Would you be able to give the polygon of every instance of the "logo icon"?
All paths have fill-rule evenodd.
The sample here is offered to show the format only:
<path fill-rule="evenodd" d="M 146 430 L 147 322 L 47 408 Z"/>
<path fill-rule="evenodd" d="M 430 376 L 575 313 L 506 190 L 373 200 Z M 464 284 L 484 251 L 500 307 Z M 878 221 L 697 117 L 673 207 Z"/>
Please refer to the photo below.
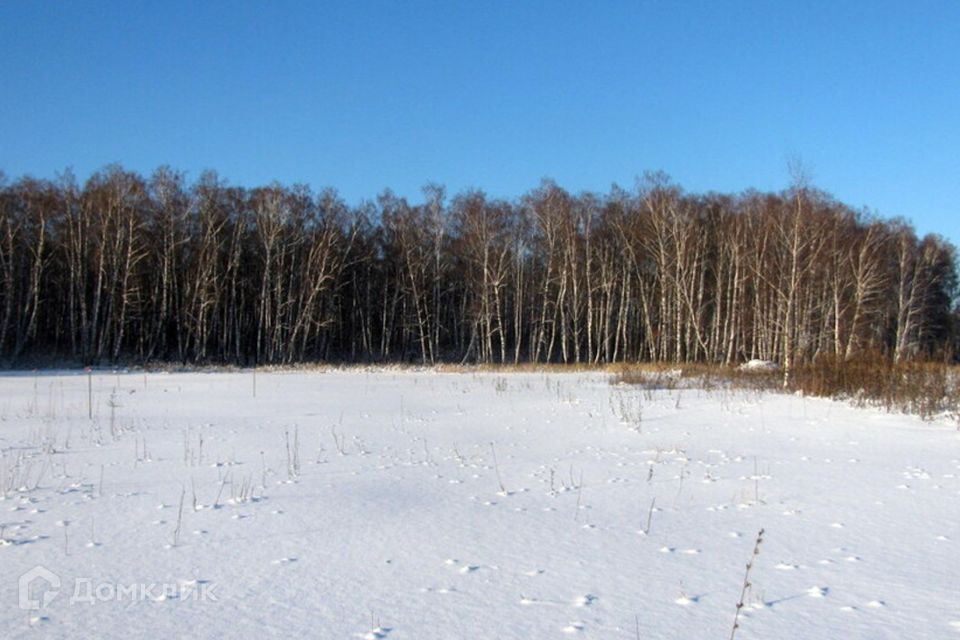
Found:
<path fill-rule="evenodd" d="M 19 589 L 19 608 L 26 610 L 39 610 L 49 605 L 58 595 L 61 585 L 60 577 L 42 565 L 38 565 L 20 576 L 18 583 Z"/>

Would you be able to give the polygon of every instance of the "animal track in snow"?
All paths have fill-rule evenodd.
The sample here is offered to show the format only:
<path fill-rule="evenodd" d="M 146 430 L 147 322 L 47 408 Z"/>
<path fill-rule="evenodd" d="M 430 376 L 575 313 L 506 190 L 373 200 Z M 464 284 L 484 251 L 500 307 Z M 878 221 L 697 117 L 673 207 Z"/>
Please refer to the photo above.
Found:
<path fill-rule="evenodd" d="M 592 605 L 598 598 L 591 594 L 586 594 L 575 599 L 574 604 L 575 607 L 587 607 Z"/>
<path fill-rule="evenodd" d="M 466 575 L 480 570 L 481 566 L 473 564 L 465 564 L 458 569 L 457 568 L 458 573 Z M 460 560 L 451 558 L 444 561 L 444 564 L 451 567 L 460 564 Z"/>
<path fill-rule="evenodd" d="M 566 626 L 562 629 L 564 633 L 570 634 L 574 634 L 578 633 L 583 632 L 586 624 L 581 621 L 573 621 Z"/>
<path fill-rule="evenodd" d="M 447 594 L 457 592 L 457 588 L 451 586 L 449 587 L 429 587 L 421 588 L 419 592 L 426 593 L 430 593 Z"/>

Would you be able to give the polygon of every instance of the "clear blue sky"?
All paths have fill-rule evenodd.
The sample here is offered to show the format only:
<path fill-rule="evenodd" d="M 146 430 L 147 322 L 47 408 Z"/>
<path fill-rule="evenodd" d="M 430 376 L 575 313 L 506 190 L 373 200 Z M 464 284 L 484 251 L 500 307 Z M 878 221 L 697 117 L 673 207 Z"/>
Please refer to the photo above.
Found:
<path fill-rule="evenodd" d="M 536 2 L 523 0 L 452 2 L 77 2 L 12 1 L 0 3 L 0 168 L 9 176 L 51 177 L 68 166 L 82 179 L 111 161 L 145 173 L 164 163 L 196 175 L 214 167 L 233 184 L 252 186 L 275 180 L 337 187 L 350 203 L 376 195 L 384 186 L 416 199 L 427 180 L 443 183 L 452 191 L 475 185 L 496 196 L 518 196 L 548 175 L 570 190 L 607 190 L 613 181 L 629 188 L 644 170 L 664 170 L 689 191 L 779 189 L 788 184 L 787 158 L 798 155 L 811 171 L 814 183 L 852 205 L 911 218 L 922 232 L 934 231 L 960 242 L 960 1 L 837 2 Z"/>

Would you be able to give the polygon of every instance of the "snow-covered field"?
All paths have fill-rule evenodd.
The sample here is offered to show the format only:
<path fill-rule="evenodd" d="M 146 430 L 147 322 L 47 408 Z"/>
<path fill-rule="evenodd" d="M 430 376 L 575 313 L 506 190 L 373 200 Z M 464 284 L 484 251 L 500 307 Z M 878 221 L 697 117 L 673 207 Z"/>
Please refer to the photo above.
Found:
<path fill-rule="evenodd" d="M 756 533 L 765 531 L 736 638 L 960 638 L 960 434 L 953 425 L 857 409 L 825 400 L 738 391 L 656 390 L 611 385 L 607 374 L 450 373 L 360 370 L 258 373 L 249 373 L 96 373 L 92 376 L 93 420 L 88 419 L 88 377 L 83 373 L 5 375 L 0 381 L 0 638 L 266 637 L 360 638 L 728 638 Z"/>

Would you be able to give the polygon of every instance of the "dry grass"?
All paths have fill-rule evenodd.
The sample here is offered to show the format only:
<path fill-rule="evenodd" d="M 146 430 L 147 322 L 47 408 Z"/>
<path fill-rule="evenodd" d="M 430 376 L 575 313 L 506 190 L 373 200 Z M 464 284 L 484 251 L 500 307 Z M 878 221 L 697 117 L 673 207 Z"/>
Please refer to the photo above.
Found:
<path fill-rule="evenodd" d="M 757 390 L 768 390 L 778 388 L 782 379 L 780 373 L 768 371 L 743 370 L 738 368 L 706 363 L 686 363 L 680 364 L 659 363 L 631 365 L 614 372 L 612 383 L 618 383 L 638 385 L 650 389 L 672 389 L 695 386 L 701 388 L 711 389 L 721 387 L 747 388 Z"/>
<path fill-rule="evenodd" d="M 861 406 L 879 406 L 887 410 L 915 414 L 927 419 L 945 415 L 956 416 L 960 406 L 960 379 L 953 367 L 941 362 L 912 362 L 896 363 L 884 358 L 870 358 L 848 361 L 825 357 L 817 362 L 796 368 L 793 378 L 793 386 L 807 394 L 847 399 Z"/>
<path fill-rule="evenodd" d="M 872 406 L 895 412 L 909 413 L 928 419 L 945 416 L 960 420 L 960 371 L 942 362 L 924 362 L 918 361 L 895 363 L 885 357 L 869 357 L 853 360 L 825 357 L 796 367 L 791 375 L 790 392 L 800 392 L 808 396 L 827 397 L 849 401 L 858 406 Z M 647 388 L 672 389 L 693 384 L 706 388 L 729 387 L 756 390 L 782 390 L 782 372 L 749 370 L 705 364 L 683 364 L 679 365 L 639 365 L 626 368 L 614 375 L 612 382 L 638 385 Z"/>

